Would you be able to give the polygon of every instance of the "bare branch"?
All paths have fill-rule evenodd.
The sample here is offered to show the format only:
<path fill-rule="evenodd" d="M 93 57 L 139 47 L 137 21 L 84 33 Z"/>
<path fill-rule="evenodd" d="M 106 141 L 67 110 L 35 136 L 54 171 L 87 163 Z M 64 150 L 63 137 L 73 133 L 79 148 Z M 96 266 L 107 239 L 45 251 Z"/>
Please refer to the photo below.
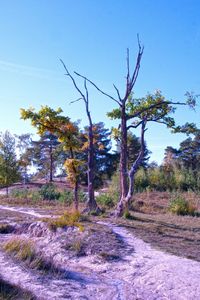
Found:
<path fill-rule="evenodd" d="M 127 48 L 127 78 L 126 76 L 127 82 L 127 86 L 129 86 L 130 80 L 130 69 L 129 54 L 129 48 Z"/>
<path fill-rule="evenodd" d="M 126 102 L 132 91 L 138 76 L 140 68 L 140 64 L 144 49 L 143 45 L 142 47 L 139 40 L 139 36 L 137 34 L 138 40 L 138 53 L 136 62 L 135 67 L 135 68 L 131 77 L 130 79 L 130 72 L 129 67 L 130 69 L 129 62 L 129 50 L 127 50 L 127 74 L 126 78 L 127 78 L 126 86 L 126 90 L 125 95 L 123 99 L 123 102 Z"/>
<path fill-rule="evenodd" d="M 143 120 L 141 121 L 135 125 L 132 124 L 127 127 L 127 131 L 128 130 L 132 128 L 135 129 L 139 127 L 143 122 Z"/>
<path fill-rule="evenodd" d="M 75 100 L 70 102 L 69 104 L 72 104 L 81 100 L 85 100 L 82 98 L 82 97 Z"/>
<path fill-rule="evenodd" d="M 66 74 L 65 75 L 70 77 L 71 81 L 72 81 L 74 86 L 81 96 L 83 100 L 84 98 L 85 100 L 85 96 L 78 87 L 75 81 L 75 80 L 68 70 L 65 64 L 61 58 L 60 60 L 66 72 Z"/>
<path fill-rule="evenodd" d="M 84 81 L 84 85 L 86 93 L 86 96 L 84 100 L 86 104 L 87 108 L 89 104 L 88 91 L 86 78 Z"/>
<path fill-rule="evenodd" d="M 118 103 L 119 106 L 121 106 L 121 103 L 110 95 L 101 90 L 97 85 L 86 77 L 76 72 L 74 72 L 76 75 L 81 77 L 87 81 L 91 84 L 101 93 L 111 99 L 117 103 Z"/>
<path fill-rule="evenodd" d="M 113 85 L 117 93 L 119 99 L 121 102 L 121 97 L 119 91 L 119 90 L 115 85 L 114 83 Z"/>

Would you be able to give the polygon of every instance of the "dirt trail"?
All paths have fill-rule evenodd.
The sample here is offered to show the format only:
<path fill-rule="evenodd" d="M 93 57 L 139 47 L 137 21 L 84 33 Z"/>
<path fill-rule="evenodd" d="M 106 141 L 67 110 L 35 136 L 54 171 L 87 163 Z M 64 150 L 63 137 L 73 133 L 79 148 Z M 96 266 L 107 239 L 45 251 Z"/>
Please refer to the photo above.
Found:
<path fill-rule="evenodd" d="M 200 299 L 200 263 L 188 259 L 175 256 L 153 249 L 150 245 L 135 237 L 125 228 L 111 224 L 100 222 L 99 223 L 112 229 L 127 245 L 124 255 L 123 260 L 98 263 L 94 256 L 78 257 L 67 261 L 62 253 L 59 253 L 58 257 L 54 256 L 55 261 L 62 263 L 62 265 L 68 272 L 68 279 L 62 280 L 51 279 L 53 278 L 43 280 L 35 275 L 28 273 L 19 266 L 17 266 L 5 258 L 4 254 L 0 252 L 0 274 L 6 276 L 5 279 L 10 280 L 14 277 L 14 282 L 27 287 L 38 296 L 38 299 L 86 299 L 133 300 L 139 299 L 144 300 L 156 300 L 160 299 L 179 300 L 189 300 Z M 23 209 L 23 213 L 35 216 L 35 212 L 30 209 Z M 50 247 L 47 242 L 47 251 L 53 251 Z M 48 294 L 45 289 L 49 289 Z M 20 211 L 17 207 L 16 211 Z M 41 217 L 45 216 L 40 214 Z"/>

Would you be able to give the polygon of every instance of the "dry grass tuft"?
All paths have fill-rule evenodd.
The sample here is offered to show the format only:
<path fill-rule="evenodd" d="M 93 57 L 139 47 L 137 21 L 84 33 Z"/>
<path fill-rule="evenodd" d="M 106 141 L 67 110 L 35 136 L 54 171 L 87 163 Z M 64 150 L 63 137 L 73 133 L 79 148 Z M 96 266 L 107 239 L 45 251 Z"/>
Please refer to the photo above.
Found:
<path fill-rule="evenodd" d="M 31 268 L 46 272 L 50 272 L 57 273 L 58 271 L 52 264 L 51 262 L 47 262 L 41 255 L 41 254 L 36 251 L 33 242 L 25 239 L 15 237 L 6 242 L 3 247 L 4 250 L 18 260 L 25 262 L 26 265 Z"/>
<path fill-rule="evenodd" d="M 45 222 L 46 220 L 48 224 L 50 229 L 54 231 L 56 231 L 57 228 L 72 227 L 78 227 L 80 231 L 82 231 L 84 230 L 84 226 L 79 222 L 82 221 L 82 217 L 80 213 L 81 212 L 75 211 L 73 212 L 66 212 L 61 216 L 57 218 L 53 219 L 46 219 Z"/>

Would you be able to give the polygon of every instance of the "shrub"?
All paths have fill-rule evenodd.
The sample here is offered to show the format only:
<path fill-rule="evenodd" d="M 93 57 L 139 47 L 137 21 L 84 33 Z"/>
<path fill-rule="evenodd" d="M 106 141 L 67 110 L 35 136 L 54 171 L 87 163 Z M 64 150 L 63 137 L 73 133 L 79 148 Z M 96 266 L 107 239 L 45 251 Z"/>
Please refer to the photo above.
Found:
<path fill-rule="evenodd" d="M 77 211 L 71 213 L 67 212 L 66 212 L 61 216 L 55 219 L 47 219 L 46 221 L 48 222 L 49 226 L 50 229 L 55 231 L 57 228 L 61 228 L 69 226 L 73 226 L 78 227 L 82 232 L 84 229 L 84 227 L 79 222 L 81 219 L 81 214 Z"/>
<path fill-rule="evenodd" d="M 72 191 L 68 190 L 61 192 L 59 198 L 58 197 L 59 202 L 60 202 L 64 204 L 71 205 L 73 203 L 74 197 L 74 193 Z M 85 202 L 86 198 L 86 197 L 85 193 L 84 193 L 80 191 L 78 194 L 79 200 L 79 202 Z"/>
<path fill-rule="evenodd" d="M 60 202 L 67 205 L 71 205 L 73 201 L 74 197 L 73 192 L 68 190 L 61 192 L 59 197 L 58 200 Z"/>
<path fill-rule="evenodd" d="M 43 185 L 40 190 L 39 193 L 43 199 L 44 200 L 55 200 L 59 199 L 60 195 L 60 192 L 57 191 L 55 187 L 52 183 L 48 183 L 44 185 Z"/>
<path fill-rule="evenodd" d="M 115 205 L 113 200 L 109 194 L 102 194 L 96 197 L 96 199 L 97 203 L 104 207 L 104 206 L 110 208 L 114 207 L 114 205 Z"/>
<path fill-rule="evenodd" d="M 178 196 L 170 201 L 169 209 L 170 211 L 171 212 L 178 215 L 190 215 L 194 216 L 196 208 L 190 203 L 182 197 Z"/>

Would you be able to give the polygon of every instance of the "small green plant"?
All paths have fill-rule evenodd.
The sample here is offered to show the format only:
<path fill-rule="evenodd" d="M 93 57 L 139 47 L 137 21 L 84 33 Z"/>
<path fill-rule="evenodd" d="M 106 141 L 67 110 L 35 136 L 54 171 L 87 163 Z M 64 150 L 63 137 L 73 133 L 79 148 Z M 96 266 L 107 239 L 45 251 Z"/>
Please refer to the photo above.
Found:
<path fill-rule="evenodd" d="M 74 195 L 72 191 L 68 190 L 61 192 L 60 193 L 60 197 L 59 195 L 58 201 L 64 204 L 69 206 L 73 203 L 74 197 Z M 85 202 L 86 197 L 84 193 L 80 191 L 78 196 L 79 198 L 79 202 Z"/>
<path fill-rule="evenodd" d="M 68 190 L 61 192 L 59 197 L 58 200 L 60 202 L 64 204 L 65 205 L 66 205 L 70 206 L 73 202 L 74 196 L 73 197 L 73 192 Z"/>
<path fill-rule="evenodd" d="M 55 187 L 52 183 L 46 183 L 48 184 L 43 185 L 40 190 L 39 193 L 41 196 L 43 200 L 55 200 L 59 199 L 60 196 L 60 192 L 57 191 Z"/>
<path fill-rule="evenodd" d="M 123 217 L 126 219 L 132 219 L 132 217 L 128 209 L 127 208 L 124 212 Z"/>
<path fill-rule="evenodd" d="M 96 197 L 97 203 L 104 207 L 112 208 L 115 205 L 113 200 L 111 196 L 108 194 L 102 194 Z"/>
<path fill-rule="evenodd" d="M 180 215 L 190 215 L 194 216 L 195 214 L 195 210 L 196 210 L 195 206 L 190 203 L 182 197 L 180 196 L 178 196 L 170 201 L 169 207 L 169 211 L 175 214 Z"/>

